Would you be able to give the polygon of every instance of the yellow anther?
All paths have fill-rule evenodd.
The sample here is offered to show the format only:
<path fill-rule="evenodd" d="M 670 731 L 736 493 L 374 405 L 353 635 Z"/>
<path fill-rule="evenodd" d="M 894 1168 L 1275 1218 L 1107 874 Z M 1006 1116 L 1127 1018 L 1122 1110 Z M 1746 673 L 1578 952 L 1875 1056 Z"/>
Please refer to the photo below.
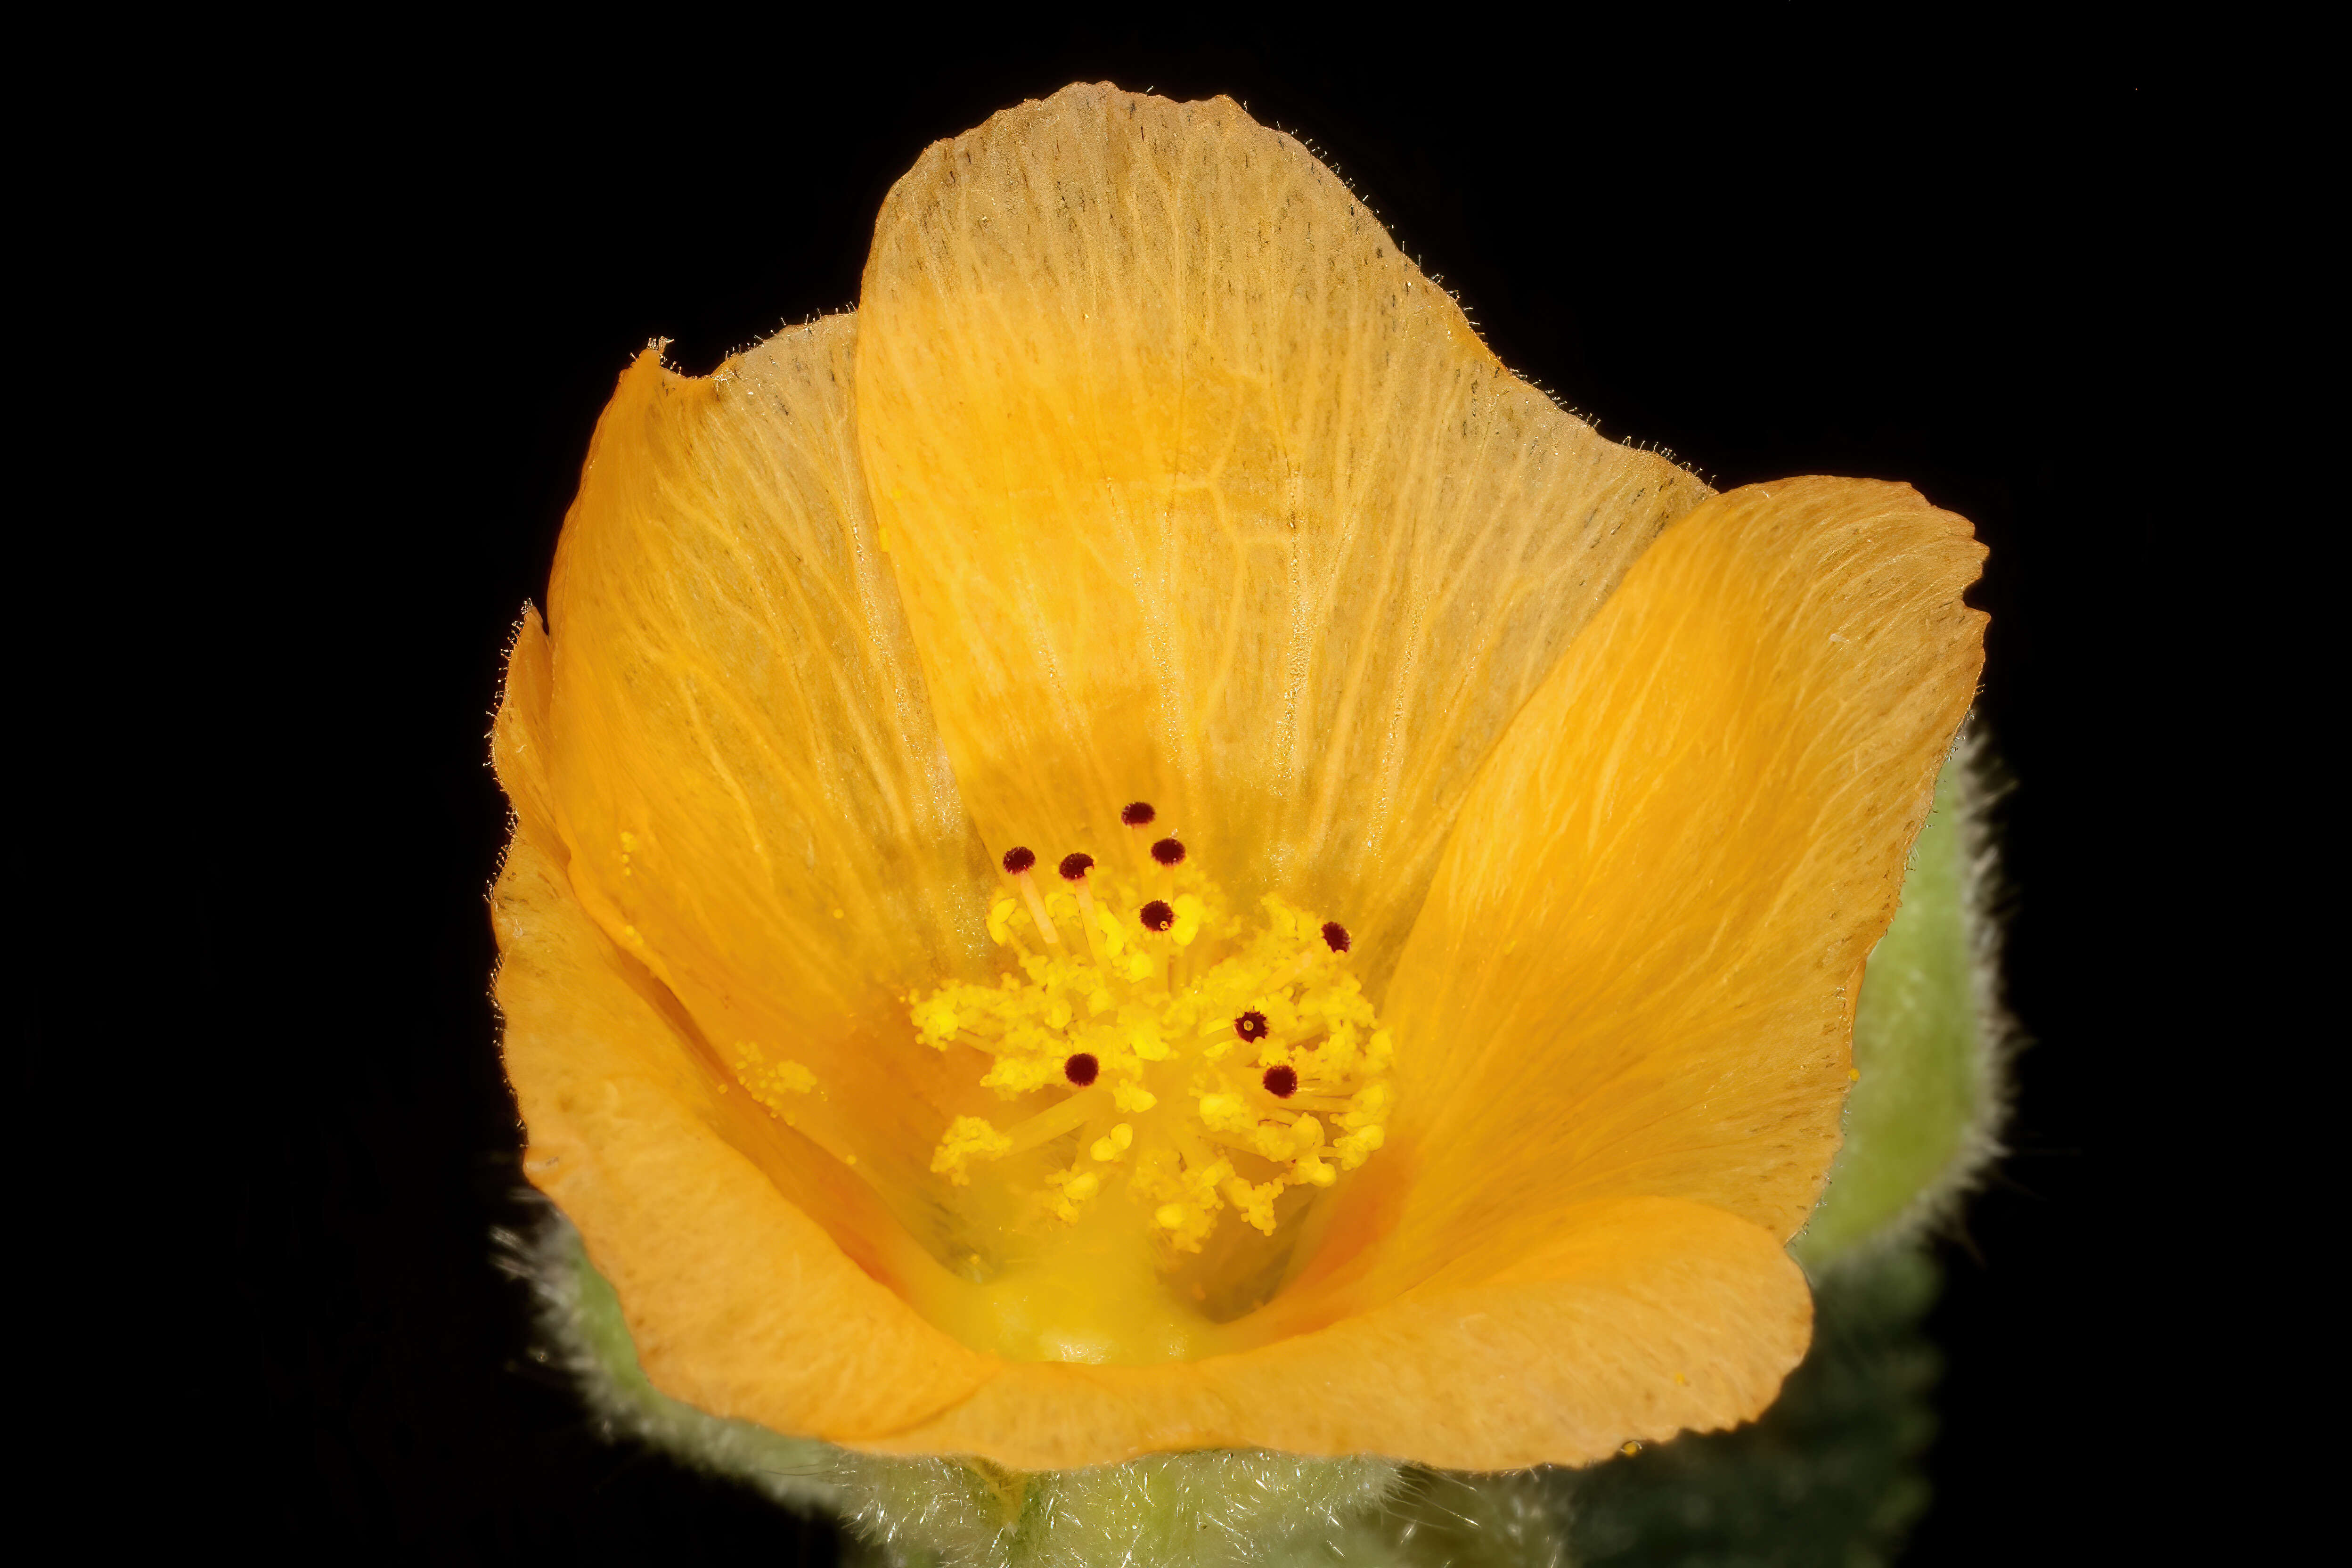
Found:
<path fill-rule="evenodd" d="M 1114 958 L 1123 953 L 1129 945 L 1122 924 L 1109 910 L 1097 906 L 1091 916 L 1099 937 L 1103 952 Z"/>
<path fill-rule="evenodd" d="M 951 1059 L 969 1049 L 974 1080 L 1013 1105 L 1005 1131 L 982 1118 L 956 1117 L 937 1146 L 931 1168 L 956 1187 L 985 1178 L 1028 1198 L 1034 1213 L 1073 1224 L 1095 1204 L 1117 1199 L 1165 1244 L 1161 1258 L 1198 1252 L 1227 1212 L 1266 1235 L 1297 1208 L 1278 1202 L 1289 1188 L 1326 1189 L 1378 1151 L 1394 1100 L 1389 1085 L 1395 1047 L 1343 955 L 1330 951 L 1319 918 L 1272 896 L 1236 912 L 1191 855 L 1175 867 L 1144 865 L 1142 878 L 1121 877 L 1097 863 L 1047 892 L 1028 876 L 1034 857 L 988 909 L 988 932 L 1011 962 L 988 983 L 952 983 L 907 999 L 917 1037 Z M 1165 933 L 1150 933 L 1134 914 L 1157 898 L 1173 911 Z M 1077 921 L 1084 948 L 1046 937 L 1055 921 Z"/>
<path fill-rule="evenodd" d="M 1353 1170 L 1364 1163 L 1370 1154 L 1381 1147 L 1384 1140 L 1384 1129 L 1375 1123 L 1347 1134 L 1335 1141 L 1332 1146 L 1339 1157 L 1342 1169 Z"/>
<path fill-rule="evenodd" d="M 1213 1204 L 1218 1188 L 1234 1174 L 1234 1169 L 1229 1160 L 1220 1158 L 1203 1168 L 1187 1168 L 1181 1178 L 1182 1184 L 1194 1201 L 1205 1209 Z"/>
<path fill-rule="evenodd" d="M 952 999 L 944 992 L 914 1005 L 913 1019 L 920 1039 L 936 1048 L 943 1049 L 950 1043 L 958 1026 L 958 1016 Z"/>
<path fill-rule="evenodd" d="M 1213 1131 L 1247 1131 L 1254 1129 L 1255 1121 L 1239 1094 L 1219 1092 L 1202 1096 L 1197 1104 L 1202 1123 Z"/>
<path fill-rule="evenodd" d="M 1278 1180 L 1262 1184 L 1254 1184 L 1235 1176 L 1224 1184 L 1224 1195 L 1246 1222 L 1265 1234 L 1271 1236 L 1276 1228 L 1275 1200 L 1284 1189 L 1285 1184 Z"/>
<path fill-rule="evenodd" d="M 998 1158 L 1012 1150 L 1012 1140 L 996 1131 L 987 1120 L 971 1117 L 957 1117 L 931 1159 L 932 1173 L 947 1174 L 954 1185 L 969 1185 L 971 1178 L 969 1166 L 975 1160 L 984 1161 Z"/>
<path fill-rule="evenodd" d="M 1203 901 L 1195 895 L 1184 894 L 1171 900 L 1176 917 L 1170 934 L 1178 947 L 1190 947 L 1199 935 L 1205 912 Z"/>
<path fill-rule="evenodd" d="M 1058 1218 L 1071 1223 L 1078 1218 L 1084 1205 L 1099 1192 L 1101 1184 L 1098 1175 L 1074 1168 L 1049 1173 L 1046 1182 L 1055 1191 L 1047 1200 L 1047 1206 Z"/>
<path fill-rule="evenodd" d="M 1062 1063 L 1031 1056 L 1007 1056 L 1000 1058 L 981 1081 L 982 1086 L 1010 1095 L 1032 1093 L 1045 1087 L 1063 1075 Z"/>

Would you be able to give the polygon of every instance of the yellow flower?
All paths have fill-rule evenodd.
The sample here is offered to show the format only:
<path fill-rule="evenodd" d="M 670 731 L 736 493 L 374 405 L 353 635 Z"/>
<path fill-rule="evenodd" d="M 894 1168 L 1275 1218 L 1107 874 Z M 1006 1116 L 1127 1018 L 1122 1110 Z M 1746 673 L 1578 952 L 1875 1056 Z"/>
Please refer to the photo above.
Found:
<path fill-rule="evenodd" d="M 493 748 L 518 823 L 496 897 L 506 1060 L 530 1133 L 529 1173 L 576 1222 L 662 1390 L 710 1412 L 879 1451 L 971 1453 L 1015 1468 L 1065 1468 L 1197 1446 L 1390 1455 L 1461 1469 L 1578 1461 L 1757 1414 L 1806 1347 L 1811 1301 L 1783 1244 L 1803 1223 L 1838 1142 L 1853 995 L 1979 671 L 1981 617 L 1960 603 L 1981 554 L 1966 524 L 1899 486 L 1810 478 L 1716 495 L 1667 461 L 1607 442 L 1506 371 L 1335 176 L 1238 110 L 1076 86 L 929 150 L 884 205 L 857 311 L 784 332 L 697 380 L 639 358 L 602 418 L 540 619 L 517 637 Z"/>

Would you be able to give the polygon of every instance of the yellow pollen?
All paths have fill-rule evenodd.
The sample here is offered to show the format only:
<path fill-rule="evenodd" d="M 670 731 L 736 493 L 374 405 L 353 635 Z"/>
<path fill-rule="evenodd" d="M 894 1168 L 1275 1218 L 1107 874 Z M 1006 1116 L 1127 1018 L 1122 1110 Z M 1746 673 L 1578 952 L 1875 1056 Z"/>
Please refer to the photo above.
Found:
<path fill-rule="evenodd" d="M 1084 876 L 1050 885 L 1023 870 L 988 909 L 987 930 L 1012 964 L 994 983 L 950 983 L 908 1000 L 918 1037 L 941 1053 L 971 1053 L 974 1081 L 1008 1103 L 1009 1118 L 955 1117 L 943 1132 L 930 1163 L 951 1189 L 986 1183 L 1024 1212 L 1070 1226 L 1115 1196 L 1158 1248 L 1162 1269 L 1200 1250 L 1227 1212 L 1267 1237 L 1381 1148 L 1392 1107 L 1393 1045 L 1343 952 L 1332 952 L 1320 917 L 1270 894 L 1238 910 L 1190 854 L 1172 867 L 1142 857 L 1133 878 L 1112 874 L 1097 860 Z M 1157 899 L 1174 912 L 1165 930 L 1153 931 L 1136 912 Z M 1082 1053 L 1098 1064 L 1088 1088 L 1071 1083 L 1066 1064 Z M 1245 1014 L 1265 1018 L 1263 1037 L 1244 1040 L 1234 1026 Z M 1062 936 L 1073 923 L 1086 937 L 1083 952 Z"/>
<path fill-rule="evenodd" d="M 799 1062 L 788 1059 L 771 1064 L 757 1043 L 739 1040 L 729 1054 L 736 1078 L 757 1102 L 789 1121 L 793 1120 L 789 1109 L 791 1097 L 806 1096 L 815 1089 L 818 1082 L 811 1070 Z"/>

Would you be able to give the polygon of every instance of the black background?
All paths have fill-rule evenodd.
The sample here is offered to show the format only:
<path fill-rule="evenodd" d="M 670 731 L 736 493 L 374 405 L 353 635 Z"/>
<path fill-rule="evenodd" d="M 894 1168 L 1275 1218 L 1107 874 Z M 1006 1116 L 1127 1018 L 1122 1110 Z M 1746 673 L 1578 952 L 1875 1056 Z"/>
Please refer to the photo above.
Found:
<path fill-rule="evenodd" d="M 242 1421 L 213 1496 L 246 1542 L 326 1559 L 831 1560 L 832 1535 L 588 1430 L 572 1397 L 528 1363 L 522 1292 L 493 1271 L 490 1227 L 517 1220 L 519 1131 L 495 1055 L 485 897 L 505 826 L 484 742 L 504 643 L 524 600 L 538 600 L 594 419 L 623 365 L 653 335 L 695 373 L 784 323 L 852 304 L 878 201 L 923 145 L 1076 79 L 1238 100 L 1314 145 L 1463 301 L 1502 358 L 1618 437 L 1666 447 L 1721 486 L 1811 471 L 1906 479 L 1973 521 L 1993 553 L 1975 600 L 1992 615 L 1981 712 L 2019 785 L 2006 813 L 2012 1002 L 2028 1033 L 2011 1156 L 1946 1248 L 1951 1284 L 1932 1324 L 1948 1356 L 1935 1495 L 1907 1562 L 2063 1561 L 2117 1548 L 2126 1531 L 2093 1459 L 2129 1432 L 2134 1285 L 2150 1246 L 2151 1106 L 2118 992 L 2132 790 L 2126 742 L 2147 720 L 2133 658 L 2161 534 L 2163 436 L 2145 415 L 2196 333 L 2147 323 L 2184 282 L 2183 206 L 2220 180 L 2184 71 L 2124 32 L 1948 16 L 1879 23 L 1773 6 L 1736 24 L 1684 14 L 1627 29 L 1571 18 L 1541 37 L 1144 23 L 942 33 L 912 24 L 847 44 L 787 25 L 604 41 L 593 68 L 549 40 L 350 35 L 308 41 L 299 72 L 259 75 L 157 128 L 141 155 L 148 242 L 194 264 L 122 318 L 162 317 L 171 356 L 240 368 L 173 384 L 194 416 L 227 402 L 226 437 L 191 447 L 168 481 L 192 498 L 166 564 L 210 586 L 209 611 L 144 676 L 162 711 L 148 765 L 190 785 L 195 818 L 155 847 L 171 874 L 152 918 L 179 937 L 235 1111 L 187 1194 L 202 1251 L 231 1260 L 208 1362 Z M 62 1069 L 36 1048 L 21 1090 L 49 1093 Z M 34 1009 L 29 1039 L 64 1039 L 75 1019 Z"/>

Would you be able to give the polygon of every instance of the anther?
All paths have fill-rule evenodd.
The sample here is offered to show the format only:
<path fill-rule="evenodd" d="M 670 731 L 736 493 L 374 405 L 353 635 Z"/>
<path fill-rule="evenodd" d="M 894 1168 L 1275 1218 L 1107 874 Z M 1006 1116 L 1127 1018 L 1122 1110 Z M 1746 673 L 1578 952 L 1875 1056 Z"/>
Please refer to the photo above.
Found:
<path fill-rule="evenodd" d="M 1061 940 L 1046 909 L 1042 896 L 1035 885 L 1032 871 L 1036 862 L 1035 853 L 1028 847 L 1017 846 L 1006 851 L 1002 859 L 1003 867 L 1021 891 L 1040 933 L 1047 943 L 1058 945 Z"/>
<path fill-rule="evenodd" d="M 1262 1079 L 1263 1085 L 1267 1092 L 1278 1099 L 1287 1099 L 1297 1092 L 1298 1086 L 1298 1078 L 1295 1069 L 1287 1065 L 1276 1065 L 1266 1069 Z"/>
<path fill-rule="evenodd" d="M 1076 883 L 1082 880 L 1095 864 L 1094 858 L 1079 851 L 1065 857 L 1059 864 L 1058 872 L 1064 880 Z"/>
<path fill-rule="evenodd" d="M 1156 932 L 1168 931 L 1174 921 L 1174 910 L 1167 901 L 1155 900 L 1145 904 L 1139 912 L 1141 922 L 1148 929 Z"/>
<path fill-rule="evenodd" d="M 1150 869 L 1149 856 L 1152 824 L 1157 817 L 1156 808 L 1147 802 L 1136 801 L 1128 805 L 1121 812 L 1121 821 L 1129 830 L 1129 841 L 1138 858 L 1139 868 L 1148 875 Z"/>
<path fill-rule="evenodd" d="M 1328 921 L 1321 928 L 1321 933 L 1330 950 L 1337 953 L 1346 953 L 1350 948 L 1351 939 L 1346 928 L 1337 921 Z"/>
<path fill-rule="evenodd" d="M 1181 863 L 1186 856 L 1185 847 L 1176 838 L 1169 837 L 1159 840 L 1151 846 L 1150 852 L 1154 860 L 1163 867 L 1172 868 Z"/>
<path fill-rule="evenodd" d="M 1268 1021 L 1263 1013 L 1254 1009 L 1244 1013 L 1234 1020 L 1234 1029 L 1242 1040 L 1253 1042 L 1264 1039 L 1269 1032 Z"/>
<path fill-rule="evenodd" d="M 1090 1053 L 1081 1052 L 1069 1056 L 1064 1065 L 1065 1076 L 1070 1083 L 1081 1088 L 1092 1085 L 1098 1076 L 1099 1065 L 1097 1058 Z"/>

